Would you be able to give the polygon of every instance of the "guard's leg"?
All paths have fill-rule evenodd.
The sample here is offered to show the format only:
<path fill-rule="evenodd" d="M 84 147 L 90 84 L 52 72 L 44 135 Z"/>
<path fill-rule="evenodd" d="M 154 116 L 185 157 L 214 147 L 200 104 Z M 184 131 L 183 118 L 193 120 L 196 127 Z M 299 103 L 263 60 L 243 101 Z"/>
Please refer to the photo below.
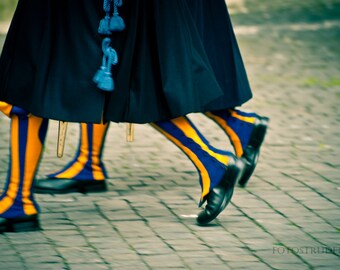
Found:
<path fill-rule="evenodd" d="M 245 186 L 254 171 L 258 161 L 261 146 L 264 140 L 268 125 L 269 119 L 258 115 L 254 113 L 248 113 L 237 110 L 229 109 L 231 110 L 223 110 L 207 112 L 206 115 L 217 123 L 224 131 L 228 136 L 234 148 L 236 156 L 244 158 L 246 165 L 245 171 L 239 182 L 240 186 Z"/>
<path fill-rule="evenodd" d="M 75 157 L 67 166 L 55 173 L 48 175 L 48 179 L 40 180 L 36 182 L 35 188 L 35 192 L 40 193 L 62 194 L 72 192 L 98 192 L 107 190 L 105 180 L 107 178 L 107 174 L 101 158 L 106 135 L 110 123 L 102 124 L 87 124 L 83 123 L 79 125 L 81 129 L 80 134 L 80 140 L 78 150 Z"/>
<path fill-rule="evenodd" d="M 31 116 L 32 117 L 12 115 L 11 127 L 10 156 L 8 175 L 4 191 L 0 198 L 0 232 L 11 231 L 15 232 L 35 230 L 39 229 L 38 215 L 39 209 L 32 192 L 32 188 L 34 179 L 42 153 L 43 144 L 45 139 L 49 120 Z"/>
<path fill-rule="evenodd" d="M 152 126 L 158 130 L 183 151 L 193 163 L 198 170 L 200 182 L 202 190 L 200 206 L 207 200 L 206 208 L 198 215 L 197 222 L 201 225 L 206 224 L 216 218 L 219 213 L 223 211 L 229 202 L 232 196 L 235 184 L 241 175 L 243 170 L 244 164 L 230 152 L 219 152 L 212 150 L 208 142 L 187 117 L 181 117 L 167 121 L 163 121 L 152 123 Z"/>

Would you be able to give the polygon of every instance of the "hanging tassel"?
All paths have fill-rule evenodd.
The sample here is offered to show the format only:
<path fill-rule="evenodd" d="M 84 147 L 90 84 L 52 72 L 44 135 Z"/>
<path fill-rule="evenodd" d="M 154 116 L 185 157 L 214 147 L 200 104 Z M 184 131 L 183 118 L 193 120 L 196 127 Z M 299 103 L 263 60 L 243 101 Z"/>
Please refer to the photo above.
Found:
<path fill-rule="evenodd" d="M 102 60 L 102 64 L 100 68 L 97 71 L 93 78 L 93 80 L 97 85 L 100 81 L 104 80 L 105 73 L 107 68 L 107 58 L 105 54 L 106 51 L 109 46 L 111 41 L 108 39 L 104 39 L 102 42 L 102 51 L 104 55 L 103 56 Z"/>
<path fill-rule="evenodd" d="M 111 34 L 110 27 L 110 16 L 105 16 L 100 22 L 98 30 L 98 33 L 102 35 L 109 35 Z"/>
<path fill-rule="evenodd" d="M 116 52 L 113 48 L 109 46 L 111 42 L 110 38 L 105 38 L 102 43 L 102 48 L 104 56 L 103 57 L 103 64 L 101 67 L 97 72 L 94 78 L 94 80 L 97 84 L 98 88 L 99 88 L 104 91 L 113 91 L 114 89 L 114 82 L 112 76 L 111 69 L 112 65 L 116 65 L 118 62 L 118 57 Z"/>
<path fill-rule="evenodd" d="M 105 53 L 110 44 L 111 40 L 107 38 L 105 38 L 102 42 L 102 50 L 103 54 L 102 63 L 101 67 L 99 68 L 93 78 L 93 80 L 97 85 L 100 82 L 104 80 L 105 74 L 107 67 L 107 57 Z"/>
<path fill-rule="evenodd" d="M 114 83 L 111 72 L 105 72 L 104 75 L 98 83 L 97 85 L 99 89 L 110 92 L 114 90 Z"/>
<path fill-rule="evenodd" d="M 100 67 L 96 72 L 93 78 L 93 80 L 97 85 L 98 88 L 104 91 L 113 91 L 115 87 L 114 81 L 112 77 L 112 71 L 111 73 L 112 65 L 118 64 L 118 58 L 117 53 L 110 45 L 111 39 L 107 37 L 103 39 L 102 46 L 103 56 L 102 63 Z M 125 24 L 123 18 L 119 16 L 118 7 L 121 7 L 123 3 L 123 0 L 104 0 L 103 4 L 103 8 L 106 14 L 106 15 L 100 22 L 98 30 L 98 33 L 102 35 L 111 35 L 115 31 L 121 31 L 125 29 Z M 113 13 L 112 18 L 110 17 L 111 5 L 113 3 Z"/>
<path fill-rule="evenodd" d="M 97 71 L 93 78 L 93 81 L 97 84 L 102 80 L 103 80 L 104 75 L 106 70 L 106 58 L 107 57 L 103 56 L 102 64 L 101 66 Z"/>
<path fill-rule="evenodd" d="M 102 35 L 109 35 L 111 34 L 110 27 L 110 12 L 111 8 L 110 8 L 112 0 L 104 0 L 103 4 L 103 8 L 106 14 L 106 16 L 101 20 L 99 24 L 98 33 Z"/>
<path fill-rule="evenodd" d="M 118 7 L 122 6 L 122 0 L 114 0 L 114 4 L 113 2 L 114 8 L 113 15 L 110 21 L 110 25 L 109 28 L 112 32 L 119 31 L 123 31 L 125 28 L 125 23 L 122 17 L 118 15 L 120 14 L 118 12 Z"/>
<path fill-rule="evenodd" d="M 109 29 L 113 32 L 123 31 L 125 28 L 125 24 L 123 18 L 118 15 L 113 15 L 110 21 Z"/>

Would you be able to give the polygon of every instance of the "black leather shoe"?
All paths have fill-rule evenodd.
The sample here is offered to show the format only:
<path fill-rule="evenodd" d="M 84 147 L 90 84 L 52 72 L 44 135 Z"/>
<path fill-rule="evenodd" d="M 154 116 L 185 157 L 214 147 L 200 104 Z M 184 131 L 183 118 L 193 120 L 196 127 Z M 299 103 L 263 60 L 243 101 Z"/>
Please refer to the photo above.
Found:
<path fill-rule="evenodd" d="M 0 233 L 9 232 L 19 232 L 36 231 L 41 229 L 39 223 L 38 215 L 24 215 L 26 216 L 15 218 L 11 218 L 9 219 L 0 217 Z"/>
<path fill-rule="evenodd" d="M 207 203 L 205 209 L 198 215 L 197 220 L 198 225 L 206 225 L 217 217 L 226 207 L 230 201 L 232 197 L 234 190 L 235 185 L 238 181 L 242 175 L 245 167 L 244 161 L 235 157 L 230 157 L 226 172 L 223 177 L 219 185 L 212 189 L 207 196 Z"/>
<path fill-rule="evenodd" d="M 266 134 L 269 121 L 269 118 L 265 117 L 261 117 L 259 116 L 256 121 L 248 144 L 242 156 L 245 163 L 245 168 L 244 173 L 238 183 L 240 186 L 245 187 L 256 167 L 258 160 L 261 146 L 264 140 Z"/>
<path fill-rule="evenodd" d="M 75 192 L 83 193 L 96 192 L 102 192 L 107 190 L 106 181 L 104 180 L 85 180 L 63 179 L 42 179 L 35 182 L 34 192 L 42 194 L 65 194 Z"/>

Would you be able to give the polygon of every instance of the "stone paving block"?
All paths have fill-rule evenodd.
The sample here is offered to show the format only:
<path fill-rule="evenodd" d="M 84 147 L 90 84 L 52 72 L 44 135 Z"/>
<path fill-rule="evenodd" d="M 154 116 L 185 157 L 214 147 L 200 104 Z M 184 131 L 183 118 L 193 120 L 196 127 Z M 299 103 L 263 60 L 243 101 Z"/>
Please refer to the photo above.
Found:
<path fill-rule="evenodd" d="M 80 263 L 76 264 L 69 264 L 69 269 L 72 270 L 90 270 L 99 269 L 97 270 L 106 269 L 104 270 L 109 269 L 111 268 L 107 265 L 103 263 L 102 264 L 98 263 Z"/>
<path fill-rule="evenodd" d="M 75 230 L 77 229 L 76 225 L 72 223 L 66 224 L 62 223 L 62 224 L 51 223 L 53 224 L 46 224 L 46 226 L 44 226 L 44 231 L 49 231 L 49 230 L 53 231 L 58 230 L 64 231 L 71 230 L 69 231 Z"/>
<path fill-rule="evenodd" d="M 175 254 L 171 254 L 166 255 L 146 255 L 140 256 L 151 269 L 156 269 L 159 267 L 171 267 L 175 268 L 178 267 L 182 267 L 183 263 L 179 256 Z"/>
<path fill-rule="evenodd" d="M 24 262 L 29 264 L 31 263 L 48 264 L 63 263 L 63 259 L 59 256 L 55 255 L 44 254 L 43 251 L 40 256 L 30 256 L 23 253 L 19 255 L 21 255 L 24 261 Z"/>
<path fill-rule="evenodd" d="M 80 262 L 85 260 L 86 258 L 86 261 L 95 263 L 98 262 L 102 262 L 102 260 L 100 257 L 92 247 L 86 246 L 80 247 L 82 246 L 71 246 L 61 247 L 63 246 L 58 245 L 59 247 L 57 249 L 60 254 L 63 254 L 63 258 L 67 261 L 74 262 Z"/>
<path fill-rule="evenodd" d="M 221 230 L 212 234 L 212 233 L 207 232 L 206 234 L 204 231 L 198 234 L 193 235 L 197 237 L 210 247 L 218 247 L 222 248 L 225 247 L 239 243 L 239 241 L 236 237 L 225 232 L 225 230 L 221 228 Z"/>
<path fill-rule="evenodd" d="M 44 270 L 48 269 L 49 270 L 69 270 L 69 269 L 65 264 L 51 263 L 48 264 L 44 263 L 27 263 L 26 261 L 25 265 L 25 269 Z"/>
<path fill-rule="evenodd" d="M 73 223 L 79 228 L 88 226 L 92 228 L 95 228 L 100 226 L 101 225 L 107 225 L 108 223 L 108 221 L 104 219 L 100 216 L 98 214 L 97 218 L 96 216 L 91 216 L 83 215 L 85 216 L 81 219 L 73 219 Z"/>
<path fill-rule="evenodd" d="M 339 247 L 340 238 L 339 234 L 334 236 L 334 233 L 330 232 L 328 233 L 330 234 L 312 234 L 312 237 L 316 239 L 316 241 L 320 242 L 321 243 L 326 246 L 334 248 L 337 247 Z M 339 251 L 338 253 L 340 253 Z"/>
<path fill-rule="evenodd" d="M 286 263 L 282 262 L 284 263 L 274 263 L 271 265 L 271 269 L 289 270 L 302 269 L 300 270 L 314 269 L 309 266 L 305 264 L 299 263 L 293 264 L 295 263 Z"/>
<path fill-rule="evenodd" d="M 137 244 L 136 245 L 149 243 L 150 245 L 165 246 L 164 238 L 162 238 L 155 234 L 152 235 L 147 235 L 138 237 L 134 237 L 130 238 L 131 237 L 125 238 L 124 239 L 125 241 L 131 245 Z"/>
<path fill-rule="evenodd" d="M 336 267 L 339 263 L 340 260 L 338 256 L 333 256 L 326 254 L 321 254 L 318 256 L 309 256 L 303 255 L 302 257 L 315 269 L 319 269 L 319 267 L 326 267 L 326 266 L 330 267 L 330 270 L 332 267 Z"/>
<path fill-rule="evenodd" d="M 116 248 L 106 249 L 102 248 L 97 250 L 99 255 L 106 261 L 108 262 L 121 261 L 127 261 L 129 262 L 134 261 L 138 261 L 139 259 L 139 254 L 134 251 L 135 250 L 129 249 L 125 249 L 126 252 L 122 253 L 116 252 Z"/>
<path fill-rule="evenodd" d="M 255 270 L 259 270 L 274 269 L 269 266 L 263 263 L 259 263 L 257 264 L 251 265 L 251 269 Z M 231 268 L 232 269 L 245 269 L 241 266 L 238 266 L 236 265 Z"/>
<path fill-rule="evenodd" d="M 119 258 L 125 258 L 126 255 L 127 257 L 127 258 L 131 256 L 137 255 L 136 251 L 132 249 L 132 247 L 126 244 L 122 244 L 124 245 L 112 245 L 109 247 L 102 247 L 101 249 L 99 245 L 98 249 L 98 253 L 103 255 L 106 259 L 110 258 L 113 260 Z M 113 252 L 110 251 L 114 250 L 113 251 Z"/>
<path fill-rule="evenodd" d="M 56 230 L 52 230 L 50 231 L 43 231 L 43 232 L 47 239 L 52 240 L 59 239 L 60 237 L 63 238 L 63 237 L 70 238 L 74 236 L 79 236 L 82 234 L 77 230 L 70 230 L 64 231 Z"/>
<path fill-rule="evenodd" d="M 203 243 L 197 240 L 195 241 L 191 241 L 183 240 L 185 241 L 179 240 L 168 240 L 167 243 L 171 248 L 177 252 L 184 251 L 202 251 L 209 250 L 209 247 L 208 247 Z"/>
<path fill-rule="evenodd" d="M 19 258 L 18 260 L 18 254 L 16 252 L 12 254 L 5 253 L 1 252 L 0 265 L 0 267 L 3 263 L 18 262 Z"/>
<path fill-rule="evenodd" d="M 25 264 L 22 262 L 17 262 L 19 261 L 13 262 L 15 261 L 11 262 L 13 261 L 5 262 L 6 261 L 2 262 L 1 263 L 1 267 L 4 269 L 18 270 L 25 269 Z"/>
<path fill-rule="evenodd" d="M 60 247 L 63 248 L 72 247 L 76 248 L 81 247 L 87 247 L 88 245 L 87 241 L 84 237 L 80 236 L 78 237 L 74 236 L 72 237 L 60 237 L 55 239 L 55 243 Z"/>
<path fill-rule="evenodd" d="M 122 269 L 127 270 L 131 269 L 142 270 L 147 270 L 151 269 L 151 268 L 147 266 L 144 262 L 138 261 L 122 261 L 116 260 L 110 263 L 111 270 L 112 269 Z"/>
<path fill-rule="evenodd" d="M 229 247 L 231 248 L 222 248 L 224 249 L 218 248 L 214 248 L 212 249 L 213 251 L 220 259 L 228 264 L 230 262 L 240 262 L 238 261 L 247 262 L 259 262 L 259 259 L 255 256 L 254 256 L 253 252 L 248 249 L 244 248 L 241 252 L 237 252 L 239 251 L 233 247 Z"/>
<path fill-rule="evenodd" d="M 248 248 L 254 252 L 259 251 L 269 250 L 273 247 L 275 242 L 276 242 L 276 239 L 273 237 L 263 236 L 265 237 L 257 238 L 253 238 L 251 237 L 247 239 L 242 239 L 242 241 Z"/>
<path fill-rule="evenodd" d="M 295 233 L 295 236 L 290 234 L 276 234 L 274 235 L 275 237 L 278 241 L 278 243 L 283 244 L 289 247 L 293 247 L 310 246 L 321 244 L 314 239 L 310 236 L 305 234 L 299 233 Z"/>
<path fill-rule="evenodd" d="M 175 267 L 177 268 L 169 267 L 160 267 L 157 269 L 163 270 L 167 270 L 182 269 L 188 269 L 188 267 L 181 267 L 179 268 Z"/>
<path fill-rule="evenodd" d="M 137 221 L 141 221 L 142 219 L 140 216 L 136 215 L 136 213 L 132 211 L 110 211 L 112 212 L 103 211 L 103 213 L 108 220 L 112 222 L 121 222 L 128 221 L 126 222 Z"/>
<path fill-rule="evenodd" d="M 27 250 L 27 245 L 26 248 L 20 247 L 22 248 L 17 248 L 17 252 L 24 258 L 41 257 L 47 257 L 51 258 L 55 256 L 59 256 L 59 255 L 54 248 L 49 246 L 44 249 L 40 249 L 35 246 L 37 245 L 34 245 L 34 250 Z"/>
<path fill-rule="evenodd" d="M 202 264 L 204 265 L 200 264 L 192 263 L 187 265 L 188 269 L 195 269 L 200 270 L 209 269 L 209 267 L 212 267 L 208 264 Z M 224 264 L 218 265 L 215 264 L 213 267 L 215 268 L 213 269 L 220 270 L 226 270 L 233 269 L 228 266 Z"/>
<path fill-rule="evenodd" d="M 307 225 L 305 226 L 304 227 L 304 231 L 305 231 L 309 233 L 315 232 L 313 233 L 322 232 L 333 232 L 335 233 L 336 231 L 334 227 L 330 225 L 325 222 L 320 222 L 316 223 L 310 222 L 308 223 L 304 223 Z"/>
<path fill-rule="evenodd" d="M 45 218 L 40 221 L 41 225 L 42 223 L 43 228 L 60 227 L 58 226 L 62 227 L 64 226 L 75 227 L 76 223 L 77 222 L 64 218 L 66 219 L 47 219 Z"/>
<path fill-rule="evenodd" d="M 194 264 L 201 265 L 211 265 L 212 268 L 219 265 L 228 265 L 228 263 L 224 262 L 214 254 L 212 254 L 206 257 L 189 257 L 183 258 L 184 263 L 190 265 Z"/>
<path fill-rule="evenodd" d="M 334 268 L 334 264 L 332 264 L 328 266 L 319 266 L 318 269 L 323 270 L 331 269 Z M 336 266 L 338 265 L 337 263 Z"/>

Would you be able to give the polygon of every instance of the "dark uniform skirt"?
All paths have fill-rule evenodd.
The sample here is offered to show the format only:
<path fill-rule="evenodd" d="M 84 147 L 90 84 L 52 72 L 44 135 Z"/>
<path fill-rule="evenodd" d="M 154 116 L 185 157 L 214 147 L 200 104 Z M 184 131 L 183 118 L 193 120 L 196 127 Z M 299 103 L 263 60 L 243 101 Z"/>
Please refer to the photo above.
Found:
<path fill-rule="evenodd" d="M 112 46 L 118 53 L 119 63 L 112 68 L 116 89 L 112 92 L 105 92 L 97 88 L 92 79 L 101 64 L 102 58 L 101 44 L 103 37 L 97 33 L 99 22 L 104 16 L 101 0 L 19 0 L 18 5 L 7 36 L 0 61 L 0 100 L 23 108 L 40 117 L 73 122 L 100 122 L 102 118 L 107 121 L 141 123 L 146 123 L 174 118 L 188 113 L 231 108 L 242 104 L 251 98 L 251 92 L 244 67 L 224 0 L 125 0 L 119 10 L 126 23 L 126 30 L 111 34 Z"/>

